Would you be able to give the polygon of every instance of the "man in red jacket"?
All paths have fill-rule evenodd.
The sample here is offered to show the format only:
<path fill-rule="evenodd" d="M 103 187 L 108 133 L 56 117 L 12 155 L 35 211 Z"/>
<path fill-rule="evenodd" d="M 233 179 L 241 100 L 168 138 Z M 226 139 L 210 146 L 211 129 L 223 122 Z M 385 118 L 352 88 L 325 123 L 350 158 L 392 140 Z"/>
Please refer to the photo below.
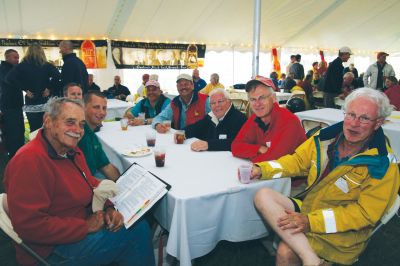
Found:
<path fill-rule="evenodd" d="M 149 227 L 145 221 L 141 221 L 128 230 L 123 227 L 122 215 L 111 206 L 105 207 L 104 211 L 92 212 L 93 189 L 100 183 L 91 175 L 83 154 L 77 145 L 84 133 L 85 116 L 83 106 L 80 101 L 64 98 L 54 98 L 48 101 L 48 109 L 44 117 L 44 128 L 38 132 L 36 138 L 21 148 L 8 164 L 5 173 L 5 187 L 7 192 L 9 213 L 14 229 L 23 240 L 35 251 L 51 264 L 86 265 L 108 264 L 115 261 L 122 265 L 154 265 L 154 257 L 151 243 Z M 36 261 L 22 249 L 17 246 L 17 261 L 23 265 L 34 265 Z"/>
<path fill-rule="evenodd" d="M 284 155 L 293 153 L 298 146 L 306 140 L 306 136 L 298 118 L 285 108 L 280 108 L 277 102 L 274 90 L 274 85 L 272 80 L 258 75 L 255 79 L 249 81 L 246 85 L 246 90 L 251 107 L 254 114 L 248 119 L 239 132 L 232 144 L 232 154 L 236 157 L 249 159 L 255 162 L 276 159 Z"/>

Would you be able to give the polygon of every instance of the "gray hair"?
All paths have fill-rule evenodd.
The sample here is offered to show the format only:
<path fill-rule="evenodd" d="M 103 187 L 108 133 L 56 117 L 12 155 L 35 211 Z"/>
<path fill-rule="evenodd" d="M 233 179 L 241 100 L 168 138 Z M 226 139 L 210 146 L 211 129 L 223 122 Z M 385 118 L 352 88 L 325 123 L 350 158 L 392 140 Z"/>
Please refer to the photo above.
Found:
<path fill-rule="evenodd" d="M 71 99 L 63 97 L 54 97 L 49 99 L 46 105 L 45 112 L 45 114 L 49 116 L 52 120 L 56 119 L 60 114 L 63 107 L 66 103 L 71 103 L 76 105 L 82 108 L 83 109 L 84 107 L 83 102 L 80 100 Z"/>
<path fill-rule="evenodd" d="M 344 111 L 346 111 L 350 103 L 359 98 L 364 98 L 376 104 L 378 108 L 378 117 L 383 118 L 384 118 L 388 117 L 391 113 L 393 109 L 393 108 L 392 104 L 391 106 L 389 100 L 386 95 L 382 92 L 371 88 L 364 87 L 355 90 L 350 94 L 346 97 L 345 102 L 343 108 Z"/>
<path fill-rule="evenodd" d="M 209 97 L 210 97 L 218 93 L 222 93 L 226 99 L 230 100 L 230 96 L 228 92 L 223 88 L 217 88 L 213 90 L 209 93 Z"/>
<path fill-rule="evenodd" d="M 348 76 L 351 76 L 353 80 L 355 78 L 354 74 L 351 72 L 347 72 L 343 75 L 343 79 L 344 78 Z"/>
<path fill-rule="evenodd" d="M 212 75 L 211 73 L 211 78 L 215 78 L 219 83 L 219 75 L 217 73 L 213 73 Z"/>

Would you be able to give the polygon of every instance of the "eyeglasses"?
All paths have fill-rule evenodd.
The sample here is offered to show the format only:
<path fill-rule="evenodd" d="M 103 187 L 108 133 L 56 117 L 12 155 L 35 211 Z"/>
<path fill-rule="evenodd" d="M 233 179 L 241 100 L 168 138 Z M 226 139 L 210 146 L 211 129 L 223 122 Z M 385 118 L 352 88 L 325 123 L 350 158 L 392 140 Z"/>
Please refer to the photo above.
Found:
<path fill-rule="evenodd" d="M 226 100 L 227 99 L 222 99 L 214 102 L 210 102 L 210 105 L 213 106 L 218 105 L 222 105 Z"/>
<path fill-rule="evenodd" d="M 272 94 L 272 93 L 268 95 L 263 95 L 257 98 L 249 98 L 249 102 L 253 104 L 257 102 L 257 101 L 261 102 L 265 102 Z"/>
<path fill-rule="evenodd" d="M 345 111 L 344 116 L 344 118 L 347 120 L 356 120 L 356 119 L 362 124 L 367 124 L 375 121 L 379 119 L 380 118 L 372 119 L 364 115 L 358 116 L 354 113 L 346 113 Z"/>

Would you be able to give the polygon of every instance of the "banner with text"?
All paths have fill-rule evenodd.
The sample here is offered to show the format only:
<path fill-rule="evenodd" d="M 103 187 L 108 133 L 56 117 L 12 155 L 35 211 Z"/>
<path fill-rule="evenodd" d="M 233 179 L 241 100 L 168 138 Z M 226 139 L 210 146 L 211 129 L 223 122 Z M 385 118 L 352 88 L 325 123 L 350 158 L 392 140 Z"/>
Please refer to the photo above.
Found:
<path fill-rule="evenodd" d="M 204 56 L 205 58 L 206 45 L 194 44 L 180 44 L 158 43 L 130 42 L 118 41 L 111 41 L 112 58 L 117 69 L 131 68 L 140 69 L 185 69 L 190 68 L 192 69 L 204 66 Z"/>
<path fill-rule="evenodd" d="M 20 56 L 20 59 L 22 59 L 28 47 L 33 44 L 37 44 L 42 46 L 44 50 L 47 60 L 53 64 L 57 67 L 61 67 L 63 63 L 61 54 L 59 52 L 59 43 L 63 40 L 49 40 L 27 39 L 0 39 L 0 57 L 3 58 L 6 50 L 11 48 L 17 50 Z M 70 40 L 74 46 L 74 51 L 81 60 L 85 63 L 86 67 L 91 69 L 98 68 L 107 68 L 107 40 Z"/>

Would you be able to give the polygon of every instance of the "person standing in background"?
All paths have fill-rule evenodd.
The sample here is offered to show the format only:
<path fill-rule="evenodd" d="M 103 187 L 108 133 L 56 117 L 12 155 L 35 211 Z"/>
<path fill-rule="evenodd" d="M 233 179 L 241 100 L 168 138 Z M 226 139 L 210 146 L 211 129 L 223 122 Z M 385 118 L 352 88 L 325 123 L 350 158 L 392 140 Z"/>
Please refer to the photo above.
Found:
<path fill-rule="evenodd" d="M 325 107 L 330 108 L 335 108 L 334 98 L 338 96 L 342 92 L 343 76 L 343 72 L 344 68 L 343 66 L 343 62 L 347 62 L 352 54 L 352 52 L 349 47 L 343 47 L 339 49 L 338 57 L 330 63 L 326 73 L 326 77 L 324 87 L 324 103 Z"/>
<path fill-rule="evenodd" d="M 28 49 L 20 64 L 10 71 L 6 78 L 8 83 L 12 86 L 18 89 L 26 92 L 25 99 L 26 114 L 27 116 L 30 128 L 30 132 L 33 132 L 43 126 L 44 104 L 46 104 L 50 96 L 54 94 L 58 89 L 59 85 L 59 79 L 60 75 L 56 67 L 48 62 L 43 49 L 40 45 L 35 44 L 28 47 Z"/>
<path fill-rule="evenodd" d="M 21 91 L 13 87 L 5 82 L 6 77 L 13 67 L 19 63 L 19 55 L 17 51 L 13 49 L 7 49 L 4 54 L 5 60 L 1 62 L 0 67 L 0 108 L 3 121 L 3 137 L 5 142 L 5 146 L 9 156 L 9 158 L 13 157 L 17 150 L 24 145 L 24 128 L 22 107 L 23 103 L 23 96 Z"/>
<path fill-rule="evenodd" d="M 88 73 L 85 65 L 80 58 L 77 57 L 75 53 L 73 53 L 73 42 L 66 40 L 65 41 L 61 41 L 59 45 L 60 53 L 62 55 L 64 63 L 62 67 L 61 74 L 61 78 L 60 91 L 56 94 L 62 97 L 62 93 L 61 89 L 67 84 L 73 82 L 80 84 L 82 88 L 84 95 L 88 90 Z"/>
<path fill-rule="evenodd" d="M 383 91 L 385 87 L 385 82 L 386 78 L 391 76 L 395 76 L 395 72 L 392 66 L 386 62 L 386 57 L 390 55 L 385 52 L 379 52 L 377 55 L 377 62 L 369 66 L 363 77 L 364 86 Z"/>
<path fill-rule="evenodd" d="M 195 92 L 199 92 L 202 89 L 207 85 L 206 81 L 204 79 L 200 78 L 199 74 L 199 70 L 197 69 L 198 68 L 194 69 L 192 74 L 194 86 L 194 90 Z"/>

